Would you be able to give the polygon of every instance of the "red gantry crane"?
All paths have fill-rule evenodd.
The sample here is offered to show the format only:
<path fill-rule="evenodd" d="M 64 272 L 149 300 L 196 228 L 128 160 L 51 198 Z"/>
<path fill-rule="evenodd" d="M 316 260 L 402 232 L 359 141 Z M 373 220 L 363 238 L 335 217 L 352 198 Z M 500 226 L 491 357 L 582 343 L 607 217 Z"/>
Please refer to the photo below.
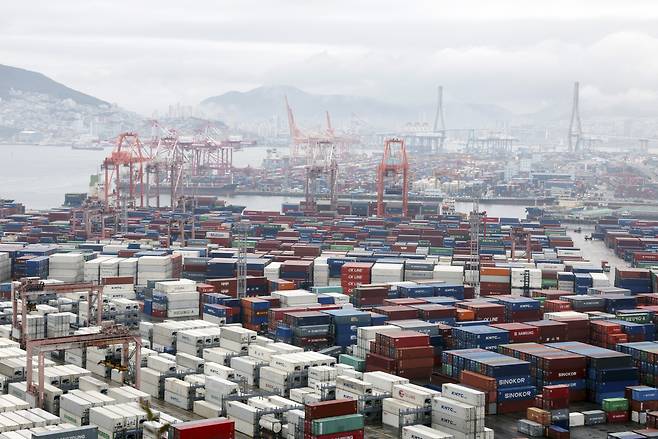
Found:
<path fill-rule="evenodd" d="M 291 141 L 291 156 L 295 158 L 303 157 L 306 148 L 312 148 L 314 143 L 321 141 L 325 141 L 330 142 L 336 146 L 335 151 L 337 158 L 344 158 L 346 152 L 350 149 L 352 145 L 359 143 L 359 139 L 355 137 L 347 135 L 338 135 L 332 124 L 329 111 L 325 111 L 326 128 L 320 132 L 310 133 L 302 130 L 298 127 L 294 117 L 293 111 L 286 96 L 285 97 L 285 102 L 289 128 L 289 134 Z"/>
<path fill-rule="evenodd" d="M 166 180 L 171 181 L 176 179 L 170 176 L 173 159 L 178 156 L 179 144 L 179 137 L 176 130 L 167 128 L 160 125 L 158 121 L 152 120 L 152 136 L 148 150 L 149 161 L 146 166 L 146 178 L 147 206 L 149 206 L 151 198 L 155 197 L 156 201 L 156 207 L 160 208 L 161 200 L 161 183 Z M 153 191 L 152 184 L 155 184 L 155 191 Z M 171 188 L 175 187 L 172 183 Z"/>
<path fill-rule="evenodd" d="M 103 287 L 89 283 L 76 283 L 45 285 L 39 278 L 22 278 L 19 286 L 12 290 L 13 314 L 12 325 L 15 338 L 19 339 L 27 354 L 26 373 L 27 393 L 34 398 L 36 407 L 43 407 L 45 379 L 44 372 L 45 365 L 44 358 L 46 353 L 58 350 L 78 348 L 84 349 L 88 346 L 107 346 L 113 344 L 122 344 L 122 367 L 129 372 L 124 378 L 128 380 L 132 379 L 135 386 L 139 388 L 141 377 L 141 337 L 131 334 L 127 327 L 103 322 L 102 317 L 103 300 L 102 295 Z M 99 327 L 99 333 L 34 339 L 30 338 L 26 327 L 28 308 L 36 302 L 31 302 L 36 296 L 47 293 L 67 293 L 87 291 L 89 308 L 91 311 L 94 295 L 97 315 L 96 323 Z M 21 322 L 18 321 L 18 300 L 21 300 Z M 33 365 L 33 357 L 37 355 L 37 364 L 36 371 Z M 33 376 L 35 372 L 38 376 L 37 383 L 34 383 Z M 132 370 L 130 366 L 130 358 L 134 358 Z M 132 344 L 134 348 L 133 354 L 129 351 Z"/>
<path fill-rule="evenodd" d="M 383 158 L 377 170 L 377 215 L 381 217 L 385 216 L 384 199 L 386 179 L 394 178 L 401 193 L 402 201 L 401 217 L 408 217 L 409 168 L 409 164 L 405 144 L 403 140 L 396 138 L 385 140 Z"/>
<path fill-rule="evenodd" d="M 106 211 L 112 203 L 115 209 L 121 208 L 122 196 L 128 204 L 137 205 L 137 199 L 136 187 L 139 186 L 139 207 L 144 207 L 144 165 L 149 159 L 143 149 L 142 143 L 135 132 L 125 132 L 118 136 L 114 150 L 103 162 L 102 167 L 104 171 L 104 199 Z M 128 194 L 123 194 L 124 190 Z"/>

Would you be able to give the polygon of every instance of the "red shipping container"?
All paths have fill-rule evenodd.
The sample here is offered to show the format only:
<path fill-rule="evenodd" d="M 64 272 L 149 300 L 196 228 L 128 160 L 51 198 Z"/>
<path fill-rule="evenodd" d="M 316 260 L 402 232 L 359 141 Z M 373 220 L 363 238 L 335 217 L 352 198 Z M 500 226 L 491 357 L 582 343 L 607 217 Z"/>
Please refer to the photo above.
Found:
<path fill-rule="evenodd" d="M 544 386 L 542 390 L 542 394 L 543 398 L 547 400 L 554 399 L 563 399 L 568 398 L 569 394 L 569 389 L 568 385 L 552 385 L 548 386 Z"/>
<path fill-rule="evenodd" d="M 434 354 L 432 346 L 422 347 L 401 348 L 395 349 L 395 358 L 400 360 L 416 358 L 432 357 Z"/>
<path fill-rule="evenodd" d="M 518 323 L 530 321 L 535 321 L 542 318 L 542 314 L 541 310 L 526 310 L 522 311 L 509 312 L 506 316 L 506 320 L 511 323 Z"/>
<path fill-rule="evenodd" d="M 198 283 L 197 286 L 197 291 L 202 294 L 205 293 L 212 293 L 214 292 L 214 288 L 212 285 L 204 283 Z"/>
<path fill-rule="evenodd" d="M 453 306 L 449 306 L 436 304 L 424 304 L 422 305 L 409 305 L 413 308 L 420 309 L 420 319 L 428 321 L 446 318 L 456 318 L 456 313 L 457 309 Z"/>
<path fill-rule="evenodd" d="M 658 401 L 654 400 L 650 401 L 640 401 L 630 400 L 630 407 L 632 411 L 638 411 L 643 412 L 650 411 L 654 411 L 658 410 Z"/>
<path fill-rule="evenodd" d="M 472 286 L 464 286 L 464 299 L 473 299 L 475 296 L 475 288 Z"/>
<path fill-rule="evenodd" d="M 357 401 L 348 399 L 340 399 L 336 400 L 331 400 L 305 404 L 305 420 L 311 420 L 353 414 L 357 414 Z"/>
<path fill-rule="evenodd" d="M 497 383 L 495 378 L 490 377 L 473 372 L 469 371 L 462 371 L 460 374 L 460 382 L 467 386 L 476 388 L 482 390 L 486 392 L 491 392 L 496 390 Z"/>
<path fill-rule="evenodd" d="M 529 325 L 539 327 L 539 343 L 549 343 L 554 342 L 567 341 L 567 325 L 564 323 L 551 320 L 539 320 L 541 321 L 529 322 L 524 322 Z"/>
<path fill-rule="evenodd" d="M 489 321 L 493 323 L 503 323 L 505 320 L 505 308 L 503 305 L 490 303 L 465 303 L 464 307 L 471 310 L 475 312 L 475 320 L 485 320 Z"/>
<path fill-rule="evenodd" d="M 119 276 L 115 277 L 106 277 L 102 279 L 102 284 L 105 285 L 112 285 L 133 284 L 134 282 L 134 277 L 130 276 Z"/>
<path fill-rule="evenodd" d="M 497 404 L 497 414 L 504 414 L 518 412 L 522 412 L 527 410 L 527 408 L 533 405 L 533 401 L 531 398 L 530 400 L 512 401 L 506 402 L 502 402 Z"/>
<path fill-rule="evenodd" d="M 215 418 L 196 421 L 192 421 L 175 424 L 171 426 L 174 432 L 173 439 L 234 439 L 235 433 L 234 421 L 224 418 Z"/>
<path fill-rule="evenodd" d="M 559 430 L 554 426 L 550 426 L 546 428 L 546 434 L 549 439 L 569 439 L 570 437 L 570 431 L 566 430 L 567 431 Z"/>
<path fill-rule="evenodd" d="M 421 304 L 428 304 L 428 302 L 424 300 L 416 298 L 400 298 L 396 299 L 388 299 L 384 300 L 384 303 L 388 305 L 405 305 L 409 306 Z"/>
<path fill-rule="evenodd" d="M 539 335 L 539 328 L 529 325 L 521 323 L 501 323 L 497 324 L 491 324 L 492 327 L 505 330 L 509 332 L 510 343 L 516 343 L 537 342 Z"/>
<path fill-rule="evenodd" d="M 402 331 L 398 331 L 382 334 L 377 334 L 378 340 L 381 340 L 384 346 L 398 348 L 424 346 L 429 346 L 429 335 L 423 334 L 413 331 Z"/>
<path fill-rule="evenodd" d="M 432 366 L 420 368 L 401 369 L 397 369 L 395 374 L 401 377 L 409 379 L 421 379 L 425 380 L 431 375 L 432 371 Z"/>
<path fill-rule="evenodd" d="M 561 297 L 566 296 L 571 296 L 576 294 L 572 291 L 554 290 L 532 290 L 532 297 L 546 297 L 547 301 L 550 300 L 560 300 Z"/>
<path fill-rule="evenodd" d="M 612 412 L 606 412 L 606 419 L 607 423 L 625 423 L 629 421 L 629 412 L 627 411 L 616 411 Z"/>
<path fill-rule="evenodd" d="M 366 367 L 368 371 L 382 370 L 385 371 L 393 371 L 395 368 L 395 360 L 379 354 L 372 353 L 368 353 L 366 356 Z"/>

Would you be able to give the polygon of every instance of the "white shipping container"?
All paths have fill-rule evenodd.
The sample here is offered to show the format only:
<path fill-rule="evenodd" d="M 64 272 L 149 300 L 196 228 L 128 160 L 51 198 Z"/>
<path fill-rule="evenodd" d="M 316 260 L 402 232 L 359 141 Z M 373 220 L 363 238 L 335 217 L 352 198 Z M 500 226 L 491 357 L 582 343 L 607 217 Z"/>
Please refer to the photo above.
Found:
<path fill-rule="evenodd" d="M 408 413 L 410 414 L 401 414 L 400 411 L 408 410 L 416 407 L 412 405 L 406 405 L 408 406 L 396 407 L 387 407 L 394 411 L 389 411 L 386 409 L 382 409 L 382 423 L 395 428 L 399 428 L 400 422 L 401 420 L 405 424 L 411 423 L 415 422 L 417 417 L 416 414 Z M 397 401 L 397 403 L 401 403 L 401 401 Z"/>
<path fill-rule="evenodd" d="M 453 439 L 453 436 L 447 433 L 422 425 L 414 425 L 410 426 L 406 426 L 402 428 L 402 439 Z"/>
<path fill-rule="evenodd" d="M 485 394 L 483 392 L 457 384 L 447 383 L 442 386 L 441 395 L 446 398 L 449 398 L 460 402 L 478 407 L 484 407 L 485 403 Z"/>
<path fill-rule="evenodd" d="M 326 366 L 316 366 L 308 368 L 308 380 L 315 380 L 324 382 L 329 381 L 335 381 L 337 374 L 337 369 L 332 367 Z"/>
<path fill-rule="evenodd" d="M 449 398 L 439 396 L 432 399 L 432 407 L 433 417 L 435 413 L 442 415 L 455 416 L 464 420 L 475 420 L 478 416 L 477 408 L 474 406 L 465 404 Z"/>
<path fill-rule="evenodd" d="M 369 395 L 373 393 L 373 384 L 364 380 L 360 380 L 358 379 L 345 376 L 337 376 L 336 381 L 336 390 L 341 389 L 349 391 L 359 395 Z"/>
<path fill-rule="evenodd" d="M 472 435 L 477 432 L 483 431 L 483 421 L 480 421 L 482 428 L 478 426 L 475 419 L 471 420 L 465 420 L 456 416 L 432 413 L 432 428 L 447 432 L 454 435 L 453 431 Z"/>
<path fill-rule="evenodd" d="M 234 342 L 247 344 L 251 342 L 256 340 L 257 334 L 255 331 L 240 327 L 234 326 L 227 326 L 222 329 L 221 336 L 222 339 L 230 340 Z"/>
<path fill-rule="evenodd" d="M 235 371 L 231 368 L 218 363 L 210 362 L 206 362 L 204 365 L 204 374 L 208 376 L 216 376 L 222 378 L 226 380 L 235 380 Z"/>
<path fill-rule="evenodd" d="M 411 384 L 397 384 L 393 386 L 392 397 L 399 400 L 419 406 L 431 406 L 433 397 L 441 395 L 440 392 Z"/>
<path fill-rule="evenodd" d="M 84 391 L 89 390 L 97 391 L 101 393 L 107 393 L 108 385 L 106 382 L 102 381 L 90 376 L 81 376 L 78 381 L 79 385 L 79 389 Z"/>
<path fill-rule="evenodd" d="M 273 367 L 265 366 L 260 368 L 260 380 L 264 380 L 272 382 L 280 385 L 285 387 L 288 383 L 288 373 L 282 370 Z"/>
<path fill-rule="evenodd" d="M 219 347 L 209 348 L 203 349 L 203 359 L 207 362 L 212 362 L 225 365 L 235 353 L 226 349 Z"/>
<path fill-rule="evenodd" d="M 259 388 L 268 392 L 278 395 L 285 396 L 287 387 L 280 383 L 267 380 L 260 378 L 259 381 Z"/>
<path fill-rule="evenodd" d="M 176 362 L 165 358 L 161 356 L 149 356 L 147 360 L 147 367 L 154 370 L 165 373 L 171 373 L 176 371 Z"/>
<path fill-rule="evenodd" d="M 385 393 L 392 393 L 394 384 L 408 384 L 409 380 L 405 378 L 383 372 L 378 371 L 376 372 L 367 372 L 363 374 L 363 380 L 372 384 L 373 389 L 375 389 Z"/>
<path fill-rule="evenodd" d="M 277 350 L 273 349 L 268 346 L 259 345 L 253 344 L 248 345 L 248 354 L 249 356 L 262 359 L 269 362 L 272 355 L 277 355 Z"/>
<path fill-rule="evenodd" d="M 222 411 L 220 406 L 211 402 L 202 400 L 198 400 L 193 402 L 193 412 L 198 415 L 206 419 L 219 417 Z"/>
<path fill-rule="evenodd" d="M 204 366 L 204 359 L 185 353 L 176 353 L 176 361 L 177 365 L 181 367 L 186 369 L 190 369 L 199 372 L 203 372 Z"/>
<path fill-rule="evenodd" d="M 231 419 L 239 419 L 247 422 L 253 424 L 256 419 L 258 413 L 257 409 L 253 407 L 238 401 L 229 401 L 226 406 L 227 416 Z"/>
<path fill-rule="evenodd" d="M 238 342 L 224 338 L 220 338 L 220 347 L 221 347 L 234 353 L 243 354 L 247 354 L 248 350 L 248 346 L 247 342 Z"/>
<path fill-rule="evenodd" d="M 450 435 L 455 439 L 489 439 L 485 430 L 478 432 L 464 432 L 453 429 L 433 422 L 431 428 L 444 432 Z"/>

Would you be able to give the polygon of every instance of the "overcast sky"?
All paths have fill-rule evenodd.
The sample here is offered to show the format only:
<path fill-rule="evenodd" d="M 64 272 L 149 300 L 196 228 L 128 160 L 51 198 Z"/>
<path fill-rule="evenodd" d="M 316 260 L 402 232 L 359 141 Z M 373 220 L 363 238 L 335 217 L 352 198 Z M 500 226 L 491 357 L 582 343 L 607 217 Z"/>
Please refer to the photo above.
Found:
<path fill-rule="evenodd" d="M 498 104 L 517 112 L 534 111 L 557 102 L 568 101 L 574 79 L 581 80 L 583 100 L 589 105 L 643 109 L 652 112 L 658 108 L 658 0 L 539 0 L 422 1 L 306 0 L 161 1 L 23 0 L 2 2 L 0 9 L 0 63 L 38 71 L 71 87 L 144 114 L 177 102 L 194 105 L 204 98 L 233 90 L 248 90 L 263 84 L 292 84 L 310 92 L 366 95 L 394 102 L 419 104 L 433 101 L 435 85 L 443 83 L 448 100 Z"/>

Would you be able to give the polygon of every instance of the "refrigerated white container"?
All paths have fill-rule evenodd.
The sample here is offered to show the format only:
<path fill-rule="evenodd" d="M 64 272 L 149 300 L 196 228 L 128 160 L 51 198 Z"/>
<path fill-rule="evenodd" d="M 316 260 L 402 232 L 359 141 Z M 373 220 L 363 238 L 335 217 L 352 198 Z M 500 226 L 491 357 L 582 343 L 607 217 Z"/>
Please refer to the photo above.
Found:
<path fill-rule="evenodd" d="M 443 397 L 449 398 L 460 402 L 478 407 L 485 407 L 485 393 L 474 389 L 457 384 L 447 383 L 443 384 L 441 393 Z"/>

